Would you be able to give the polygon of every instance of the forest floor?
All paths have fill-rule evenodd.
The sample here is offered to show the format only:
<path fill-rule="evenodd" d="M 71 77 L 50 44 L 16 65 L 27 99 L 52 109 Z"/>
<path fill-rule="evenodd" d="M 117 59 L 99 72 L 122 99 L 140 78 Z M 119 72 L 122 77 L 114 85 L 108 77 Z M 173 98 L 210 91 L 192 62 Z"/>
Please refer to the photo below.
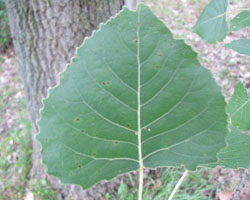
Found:
<path fill-rule="evenodd" d="M 34 199 L 39 200 L 56 199 L 55 193 L 50 189 L 45 180 L 34 182 L 29 181 L 30 157 L 31 153 L 30 130 L 30 124 L 28 114 L 25 105 L 25 101 L 23 89 L 18 73 L 16 60 L 12 48 L 9 48 L 6 53 L 0 55 L 0 164 L 0 200 L 18 199 L 30 200 Z M 156 1 L 150 0 L 143 0 L 172 31 L 175 38 L 184 39 L 186 43 L 191 45 L 195 51 L 199 52 L 199 59 L 202 65 L 211 70 L 217 82 L 221 86 L 226 99 L 230 98 L 233 92 L 233 87 L 237 81 L 243 81 L 246 87 L 250 89 L 250 58 L 239 54 L 229 49 L 223 48 L 224 44 L 229 42 L 235 39 L 246 38 L 250 39 L 250 29 L 245 29 L 238 32 L 230 33 L 225 40 L 226 41 L 214 45 L 206 44 L 195 34 L 191 30 L 203 8 L 208 2 L 208 0 L 201 1 L 193 0 L 180 0 L 174 1 L 160 0 Z M 226 170 L 219 167 L 215 169 L 201 169 L 195 172 L 190 172 L 183 183 L 174 199 L 189 200 L 230 200 L 234 190 L 240 180 L 243 170 Z M 144 199 L 150 199 L 159 200 L 166 199 L 174 187 L 184 170 L 183 168 L 165 168 L 154 171 L 150 170 L 145 171 L 146 176 L 144 194 Z M 121 183 L 112 191 L 107 184 L 105 199 L 122 199 L 120 200 L 134 199 L 137 191 L 136 175 L 134 174 L 125 175 L 113 181 Z M 249 8 L 250 4 L 243 0 L 234 0 L 230 1 L 228 20 L 232 19 L 237 13 L 230 13 L 238 8 Z M 250 200 L 250 180 L 248 179 L 245 187 L 242 191 L 241 200 Z"/>

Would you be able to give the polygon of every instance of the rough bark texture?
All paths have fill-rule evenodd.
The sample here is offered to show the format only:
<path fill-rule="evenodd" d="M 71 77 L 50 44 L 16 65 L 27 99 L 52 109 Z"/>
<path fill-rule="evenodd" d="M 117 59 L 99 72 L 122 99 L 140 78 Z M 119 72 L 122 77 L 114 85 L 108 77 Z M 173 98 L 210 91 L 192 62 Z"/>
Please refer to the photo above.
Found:
<path fill-rule="evenodd" d="M 84 37 L 89 36 L 93 30 L 97 28 L 100 22 L 103 22 L 120 10 L 124 4 L 124 0 L 6 0 L 6 5 L 8 12 L 10 27 L 21 76 L 25 87 L 26 93 L 27 107 L 30 113 L 32 124 L 33 122 L 32 141 L 33 152 L 32 159 L 32 166 L 30 175 L 32 179 L 42 179 L 46 178 L 58 192 L 58 199 L 101 199 L 102 194 L 105 190 L 101 191 L 97 190 L 98 186 L 91 190 L 84 192 L 77 186 L 62 186 L 56 179 L 49 177 L 45 174 L 45 168 L 41 164 L 40 145 L 35 141 L 35 136 L 38 130 L 35 123 L 39 118 L 39 111 L 42 105 L 41 100 L 48 95 L 48 88 L 56 85 L 58 73 L 63 70 L 74 54 L 76 47 L 80 46 L 83 41 Z"/>

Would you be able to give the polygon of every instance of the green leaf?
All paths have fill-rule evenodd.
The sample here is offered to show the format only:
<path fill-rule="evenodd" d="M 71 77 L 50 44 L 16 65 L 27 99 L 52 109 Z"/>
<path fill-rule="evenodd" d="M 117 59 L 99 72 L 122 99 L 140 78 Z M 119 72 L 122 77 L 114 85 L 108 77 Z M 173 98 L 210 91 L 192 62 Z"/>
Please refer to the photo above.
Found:
<path fill-rule="evenodd" d="M 230 132 L 229 133 L 226 138 L 227 145 L 218 155 L 219 159 L 218 165 L 222 166 L 226 168 L 232 168 L 236 169 L 241 168 L 249 169 L 250 167 L 250 135 L 244 134 L 242 134 L 240 130 L 236 127 L 232 127 Z"/>
<path fill-rule="evenodd" d="M 217 161 L 217 153 L 225 144 L 227 117 L 225 113 L 225 102 L 220 89 L 212 77 L 210 72 L 199 64 L 196 53 L 181 40 L 174 40 L 170 32 L 161 21 L 157 19 L 146 6 L 140 5 L 135 13 L 125 8 L 117 16 L 112 18 L 88 39 L 84 43 L 77 51 L 77 56 L 62 75 L 60 85 L 51 91 L 48 99 L 44 100 L 44 106 L 39 123 L 40 131 L 38 138 L 42 146 L 43 161 L 47 165 L 48 173 L 58 177 L 65 183 L 73 183 L 87 188 L 104 179 L 109 180 L 120 174 L 138 169 L 143 161 L 144 167 L 151 168 L 166 166 L 177 166 L 184 165 L 189 169 L 194 170 L 199 164 Z"/>
<path fill-rule="evenodd" d="M 225 45 L 226 48 L 228 48 L 232 49 L 237 52 L 241 54 L 244 54 L 250 56 L 250 39 L 242 39 L 238 40 L 235 40 L 230 43 Z"/>
<path fill-rule="evenodd" d="M 229 114 L 231 118 L 232 125 L 235 126 L 239 127 L 241 131 L 246 131 L 250 130 L 250 99 L 248 95 L 247 91 L 244 86 L 243 83 L 239 82 L 240 83 L 236 84 L 234 93 L 231 99 L 228 104 L 226 109 Z"/>
<path fill-rule="evenodd" d="M 231 20 L 230 25 L 230 31 L 238 31 L 244 28 L 249 27 L 250 27 L 250 11 L 243 11 L 240 13 L 235 17 Z"/>
<path fill-rule="evenodd" d="M 227 146 L 219 152 L 218 157 L 219 158 L 218 162 L 206 165 L 206 166 L 210 167 L 214 167 L 218 165 L 227 168 L 235 168 L 233 169 L 242 168 L 246 168 L 246 169 L 250 168 L 250 135 L 245 134 L 241 133 L 240 129 L 244 131 L 250 130 L 250 99 L 244 86 L 240 81 L 235 87 L 235 91 L 229 103 L 226 108 L 229 115 L 233 126 L 237 126 L 240 128 L 234 127 L 230 127 L 230 131 L 227 136 L 226 139 Z"/>
<path fill-rule="evenodd" d="M 213 44 L 219 41 L 223 41 L 227 34 L 228 29 L 226 19 L 226 13 L 228 4 L 228 0 L 211 0 L 211 1 L 204 9 L 195 26 L 193 29 L 193 32 L 197 33 L 202 39 L 208 43 L 212 43 Z"/>

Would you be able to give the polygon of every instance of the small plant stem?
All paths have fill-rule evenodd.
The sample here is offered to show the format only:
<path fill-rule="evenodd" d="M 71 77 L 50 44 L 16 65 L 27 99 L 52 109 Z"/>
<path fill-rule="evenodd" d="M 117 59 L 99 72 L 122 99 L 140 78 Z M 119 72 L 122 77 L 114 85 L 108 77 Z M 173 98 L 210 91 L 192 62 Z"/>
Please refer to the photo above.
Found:
<path fill-rule="evenodd" d="M 142 200 L 143 188 L 143 167 L 144 166 L 140 167 L 139 172 L 139 183 L 138 196 L 138 200 Z"/>
<path fill-rule="evenodd" d="M 179 180 L 171 194 L 168 199 L 168 200 L 172 200 L 175 194 L 179 188 L 185 177 L 188 173 L 188 170 L 186 170 L 183 174 L 182 176 Z"/>

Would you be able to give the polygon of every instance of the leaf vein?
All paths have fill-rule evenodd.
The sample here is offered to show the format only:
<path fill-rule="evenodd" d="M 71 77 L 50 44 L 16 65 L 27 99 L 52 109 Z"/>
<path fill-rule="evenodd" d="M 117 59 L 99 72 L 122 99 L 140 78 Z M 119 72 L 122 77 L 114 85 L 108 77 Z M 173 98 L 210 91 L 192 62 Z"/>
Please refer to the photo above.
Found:
<path fill-rule="evenodd" d="M 136 110 L 121 100 L 113 94 L 108 90 L 107 90 L 104 88 L 96 81 L 95 80 L 94 78 L 89 71 L 86 66 L 86 63 L 85 66 L 85 70 L 94 83 L 95 84 L 107 94 L 108 94 L 118 101 L 119 102 L 131 110 L 135 111 L 136 113 Z"/>
<path fill-rule="evenodd" d="M 190 90 L 192 87 L 194 79 L 193 79 L 189 87 L 188 88 L 188 89 L 183 96 L 179 101 L 180 102 L 178 102 L 171 108 L 169 108 L 171 109 L 156 119 L 142 127 L 142 129 L 153 124 L 169 114 L 171 112 L 177 107 L 181 104 L 188 95 Z"/>
<path fill-rule="evenodd" d="M 95 113 L 100 117 L 106 121 L 113 125 L 124 129 L 132 132 L 135 132 L 135 130 L 129 128 L 124 126 L 109 119 L 105 117 L 91 106 L 85 101 L 79 90 L 76 86 L 76 84 L 74 80 L 75 79 L 72 79 L 75 88 L 81 98 L 83 103 Z"/>
<path fill-rule="evenodd" d="M 139 161 L 131 158 L 125 157 L 120 157 L 120 158 L 118 157 L 114 158 L 98 157 L 99 158 L 91 156 L 87 154 L 85 154 L 81 152 L 79 152 L 68 146 L 62 143 L 61 143 L 64 147 L 76 154 L 84 157 L 90 158 L 94 160 L 105 160 L 109 161 L 120 160 L 128 160 L 136 162 L 137 162 Z"/>
<path fill-rule="evenodd" d="M 215 122 L 213 123 L 207 128 L 195 134 L 189 138 L 186 139 L 179 142 L 168 147 L 163 148 L 159 149 L 156 150 L 150 153 L 143 158 L 144 159 L 145 159 L 161 151 L 170 150 L 170 149 L 175 147 L 176 146 L 180 145 L 186 142 L 190 141 L 195 137 L 199 136 L 200 135 L 216 124 L 218 122 Z"/>
<path fill-rule="evenodd" d="M 117 142 L 131 145 L 138 147 L 136 146 L 138 145 L 133 143 L 120 140 L 116 140 L 106 139 L 100 137 L 94 136 L 89 135 L 87 132 L 84 132 L 84 136 L 85 135 L 90 138 L 99 140 L 109 142 Z M 81 129 L 77 128 L 73 126 L 69 123 L 65 122 L 67 126 L 68 126 L 76 130 L 77 132 L 78 130 L 81 134 Z"/>
<path fill-rule="evenodd" d="M 185 61 L 181 61 L 180 63 L 176 68 L 174 72 L 170 78 L 160 89 L 160 90 L 155 93 L 155 95 L 154 95 L 148 100 L 141 105 L 142 107 L 148 104 L 149 103 L 159 95 L 164 88 L 168 86 L 175 77 L 175 75 L 179 69 L 180 65 Z"/>

